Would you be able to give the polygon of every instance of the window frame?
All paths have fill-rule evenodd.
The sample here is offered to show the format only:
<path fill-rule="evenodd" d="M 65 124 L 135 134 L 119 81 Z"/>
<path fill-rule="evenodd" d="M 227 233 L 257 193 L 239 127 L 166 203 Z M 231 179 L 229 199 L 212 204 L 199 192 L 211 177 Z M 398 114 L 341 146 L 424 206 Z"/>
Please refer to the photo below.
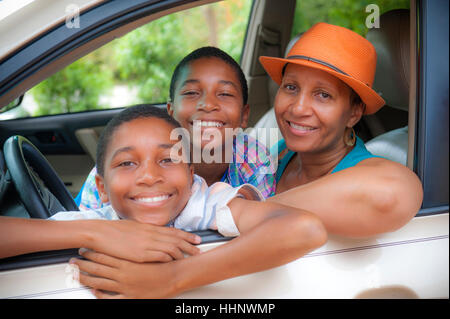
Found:
<path fill-rule="evenodd" d="M 418 215 L 423 216 L 449 212 L 449 134 L 448 130 L 449 124 L 448 94 L 449 80 L 448 62 L 449 56 L 448 41 L 446 47 L 442 47 L 442 39 L 448 39 L 448 27 L 449 19 L 448 10 L 449 3 L 445 0 L 422 0 L 417 2 L 418 57 L 417 62 L 417 106 L 416 137 L 414 162 L 414 169 L 423 183 L 424 195 L 422 208 Z"/>
<path fill-rule="evenodd" d="M 111 41 L 141 26 L 165 15 L 202 5 L 216 2 L 219 0 L 168 0 L 164 1 L 150 0 L 123 1 L 113 0 L 100 3 L 80 13 L 80 28 L 67 28 L 64 21 L 48 30 L 31 41 L 3 58 L 0 64 L 0 105 L 6 105 L 25 92 L 46 78 L 91 52 Z"/>

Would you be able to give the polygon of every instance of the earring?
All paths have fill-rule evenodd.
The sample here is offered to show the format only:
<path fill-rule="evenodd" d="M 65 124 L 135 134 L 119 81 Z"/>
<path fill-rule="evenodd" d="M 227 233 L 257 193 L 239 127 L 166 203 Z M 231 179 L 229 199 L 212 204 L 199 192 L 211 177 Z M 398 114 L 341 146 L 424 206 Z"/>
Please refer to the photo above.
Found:
<path fill-rule="evenodd" d="M 344 141 L 347 146 L 354 146 L 356 142 L 356 135 L 355 131 L 353 127 L 351 127 L 351 130 L 349 135 L 345 134 L 344 137 Z"/>

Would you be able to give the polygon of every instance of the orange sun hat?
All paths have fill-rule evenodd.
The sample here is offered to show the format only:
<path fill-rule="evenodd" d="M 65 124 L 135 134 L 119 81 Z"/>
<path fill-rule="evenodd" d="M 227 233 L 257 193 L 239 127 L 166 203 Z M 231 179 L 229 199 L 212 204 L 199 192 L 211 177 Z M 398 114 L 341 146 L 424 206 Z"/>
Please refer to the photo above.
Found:
<path fill-rule="evenodd" d="M 346 28 L 321 22 L 316 24 L 303 34 L 288 53 L 286 58 L 280 58 L 261 56 L 259 59 L 261 64 L 272 79 L 280 86 L 282 79 L 282 70 L 287 63 L 293 63 L 325 71 L 343 81 L 355 91 L 366 105 L 365 114 L 372 114 L 379 110 L 386 102 L 372 89 L 376 67 L 376 52 L 374 47 L 368 40 L 356 33 Z"/>

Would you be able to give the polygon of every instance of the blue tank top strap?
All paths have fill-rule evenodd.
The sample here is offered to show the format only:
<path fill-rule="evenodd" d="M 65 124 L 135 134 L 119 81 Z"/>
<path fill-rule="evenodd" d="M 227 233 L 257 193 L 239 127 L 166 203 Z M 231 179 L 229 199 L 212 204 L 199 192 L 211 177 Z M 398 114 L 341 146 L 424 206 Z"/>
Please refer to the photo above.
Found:
<path fill-rule="evenodd" d="M 379 157 L 381 156 L 378 156 L 374 155 L 367 150 L 363 141 L 358 137 L 356 137 L 356 142 L 355 146 L 338 164 L 333 170 L 331 173 L 334 173 L 345 169 L 354 166 L 363 160 L 370 158 Z"/>
<path fill-rule="evenodd" d="M 338 164 L 331 173 L 334 173 L 350 167 L 354 166 L 361 161 L 370 158 L 377 157 L 381 157 L 373 154 L 369 152 L 365 146 L 364 142 L 358 137 L 356 137 L 356 142 L 355 146 Z M 292 158 L 296 153 L 288 149 L 284 139 L 282 139 L 276 144 L 272 147 L 271 152 L 275 157 L 278 153 L 278 166 L 276 176 L 276 182 L 279 181 L 286 167 Z"/>

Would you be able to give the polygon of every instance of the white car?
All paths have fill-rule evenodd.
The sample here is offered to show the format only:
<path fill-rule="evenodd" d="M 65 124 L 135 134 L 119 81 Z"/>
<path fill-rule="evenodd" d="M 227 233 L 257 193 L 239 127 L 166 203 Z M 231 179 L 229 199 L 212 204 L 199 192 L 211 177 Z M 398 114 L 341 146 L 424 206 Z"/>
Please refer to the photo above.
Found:
<path fill-rule="evenodd" d="M 101 66 L 85 62 L 96 58 L 109 68 L 113 60 L 132 62 L 154 75 L 155 79 L 146 83 L 150 88 L 166 78 L 158 78 L 160 70 L 170 71 L 171 65 L 160 65 L 177 47 L 181 51 L 172 59 L 176 61 L 195 47 L 180 48 L 181 31 L 189 32 L 193 37 L 205 31 L 205 42 L 193 42 L 196 46 L 211 44 L 225 48 L 238 58 L 248 80 L 250 105 L 252 109 L 250 123 L 255 128 L 276 128 L 271 105 L 276 87 L 256 60 L 261 55 L 283 55 L 291 39 L 316 19 L 327 16 L 333 24 L 332 14 L 318 12 L 321 3 L 327 11 L 335 5 L 328 1 L 310 0 L 231 0 L 220 2 L 207 0 L 151 1 L 34 0 L 14 2 L 20 7 L 7 13 L 9 1 L 0 2 L 0 144 L 4 145 L 7 140 L 28 141 L 45 156 L 57 174 L 41 176 L 39 160 L 28 154 L 37 154 L 27 141 L 16 144 L 24 153 L 12 154 L 5 145 L 5 157 L 14 155 L 15 163 L 0 156 L 0 215 L 44 219 L 54 210 L 46 199 L 32 197 L 34 182 L 23 179 L 21 163 L 32 166 L 53 195 L 68 209 L 74 204 L 66 197 L 75 196 L 92 167 L 98 134 L 111 117 L 146 94 L 146 87 L 130 88 L 121 82 L 98 96 L 91 108 L 77 109 L 84 92 L 70 93 L 66 107 L 58 110 L 42 107 L 64 97 L 57 96 L 61 81 L 43 82 L 58 71 L 68 70 L 60 76 L 70 76 L 70 67 L 76 68 L 79 61 L 87 68 L 77 83 L 82 89 L 109 72 Z M 356 129 L 372 151 L 408 166 L 418 174 L 424 186 L 423 207 L 409 223 L 397 231 L 363 239 L 353 239 L 331 236 L 324 246 L 291 263 L 266 271 L 226 280 L 184 293 L 177 298 L 322 298 L 449 298 L 449 191 L 448 84 L 448 0 L 406 2 L 406 10 L 398 10 L 398 2 L 392 0 L 390 8 L 376 6 L 390 1 L 370 1 L 371 6 L 358 8 L 358 16 L 364 17 L 358 27 L 368 30 L 366 37 L 377 47 L 378 59 L 375 89 L 382 93 L 388 105 L 375 115 L 365 117 Z M 77 249 L 34 253 L 0 260 L 0 298 L 94 298 L 89 289 L 72 280 L 68 259 L 77 255 Z M 198 232 L 203 237 L 202 251 L 224 244 L 225 239 L 211 231 Z M 144 68 L 135 53 L 142 47 L 148 55 Z M 151 55 L 158 46 L 172 51 L 163 57 Z M 377 13 L 391 15 L 390 22 L 377 24 Z M 180 24 L 174 32 L 162 27 L 163 23 Z M 147 47 L 138 37 L 153 36 L 151 44 Z M 38 205 L 48 205 L 40 216 L 35 215 Z M 52 87 L 55 99 L 43 99 Z M 164 105 L 163 93 L 154 103 Z M 133 75 L 133 68 L 127 64 L 128 72 Z M 352 24 L 341 17 L 341 23 Z M 234 37 L 242 46 L 234 45 Z M 104 110 L 104 103 L 113 107 Z"/>

